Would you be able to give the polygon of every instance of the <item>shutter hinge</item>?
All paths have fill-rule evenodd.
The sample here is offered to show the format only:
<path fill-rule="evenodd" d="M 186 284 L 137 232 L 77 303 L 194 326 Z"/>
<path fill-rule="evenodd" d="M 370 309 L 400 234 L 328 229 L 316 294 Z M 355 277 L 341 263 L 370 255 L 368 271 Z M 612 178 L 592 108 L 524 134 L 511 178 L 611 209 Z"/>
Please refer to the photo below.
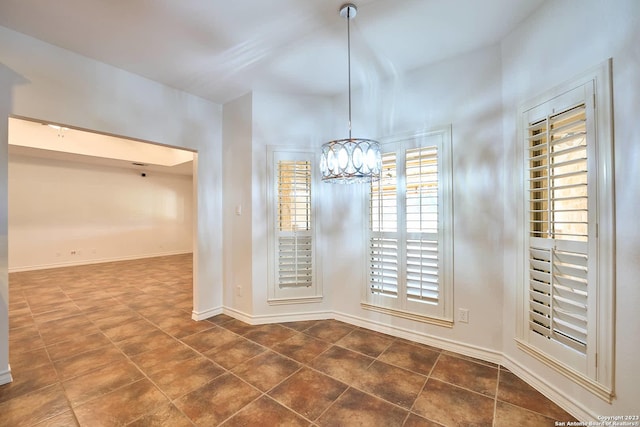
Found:
<path fill-rule="evenodd" d="M 595 366 L 597 369 L 598 365 L 598 353 L 596 353 L 595 356 Z"/>
<path fill-rule="evenodd" d="M 593 108 L 595 111 L 596 107 L 596 94 L 595 91 L 592 95 L 593 99 Z"/>

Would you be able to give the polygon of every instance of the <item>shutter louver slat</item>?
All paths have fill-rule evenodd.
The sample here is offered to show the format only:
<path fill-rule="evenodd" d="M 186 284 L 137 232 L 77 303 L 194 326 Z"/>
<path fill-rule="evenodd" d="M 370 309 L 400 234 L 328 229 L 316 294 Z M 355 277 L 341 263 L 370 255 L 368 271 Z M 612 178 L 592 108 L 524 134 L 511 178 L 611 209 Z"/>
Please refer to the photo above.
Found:
<path fill-rule="evenodd" d="M 438 150 L 436 146 L 430 146 L 407 150 L 405 164 L 406 196 L 406 229 L 407 233 L 406 254 L 406 292 L 408 300 L 437 305 L 440 297 L 439 276 L 438 228 L 438 183 Z"/>
<path fill-rule="evenodd" d="M 382 160 L 381 178 L 377 181 L 371 183 L 370 212 L 370 229 L 375 232 L 393 232 L 397 230 L 397 204 L 396 169 L 396 153 L 382 153 Z"/>
<path fill-rule="evenodd" d="M 279 283 L 280 287 L 291 287 L 310 286 L 312 281 L 312 244 L 311 237 L 307 236 L 293 236 L 289 237 L 279 237 Z"/>
<path fill-rule="evenodd" d="M 372 237 L 370 241 L 370 250 L 369 265 L 370 277 L 370 287 L 372 292 L 387 295 L 394 296 L 398 296 L 398 244 L 397 239 L 393 239 L 376 237 Z"/>

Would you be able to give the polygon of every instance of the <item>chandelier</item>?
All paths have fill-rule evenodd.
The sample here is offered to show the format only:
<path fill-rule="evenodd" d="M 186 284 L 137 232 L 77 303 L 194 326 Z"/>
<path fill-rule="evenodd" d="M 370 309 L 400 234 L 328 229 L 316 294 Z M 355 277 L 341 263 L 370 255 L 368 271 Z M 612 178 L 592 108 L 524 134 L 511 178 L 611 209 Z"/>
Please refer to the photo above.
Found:
<path fill-rule="evenodd" d="M 331 183 L 365 183 L 375 181 L 379 179 L 381 168 L 381 161 L 380 144 L 376 141 L 370 139 L 352 138 L 351 131 L 351 61 L 350 38 L 350 20 L 356 16 L 357 10 L 355 4 L 347 3 L 340 8 L 340 15 L 347 18 L 348 71 L 348 138 L 330 141 L 322 145 L 322 150 L 320 166 L 323 181 Z"/>

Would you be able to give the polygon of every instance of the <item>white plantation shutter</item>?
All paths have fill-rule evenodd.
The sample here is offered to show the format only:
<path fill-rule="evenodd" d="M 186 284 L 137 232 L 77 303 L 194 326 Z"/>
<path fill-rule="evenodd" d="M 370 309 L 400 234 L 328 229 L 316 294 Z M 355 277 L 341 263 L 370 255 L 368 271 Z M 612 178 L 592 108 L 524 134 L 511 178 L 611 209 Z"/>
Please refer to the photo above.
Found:
<path fill-rule="evenodd" d="M 536 247 L 532 246 L 530 250 L 529 309 L 529 323 L 530 330 L 548 339 L 573 349 L 582 355 L 586 355 L 587 339 L 587 298 L 588 294 L 587 277 L 587 256 L 583 253 L 573 251 L 569 252 L 551 248 Z"/>
<path fill-rule="evenodd" d="M 548 93 L 530 101 L 520 109 L 522 144 L 518 149 L 524 179 L 522 215 L 517 222 L 524 233 L 518 266 L 522 279 L 519 294 L 517 341 L 518 347 L 605 400 L 611 401 L 613 395 L 614 277 L 614 203 L 610 83 L 610 64 L 606 64 L 578 78 L 576 82 L 555 88 Z"/>
<path fill-rule="evenodd" d="M 398 292 L 398 239 L 387 239 L 380 237 L 372 237 L 370 241 L 370 286 L 372 292 L 392 296 L 397 296 Z"/>
<path fill-rule="evenodd" d="M 528 129 L 529 199 L 530 248 L 529 262 L 530 268 L 529 291 L 530 330 L 549 340 L 570 348 L 585 356 L 587 349 L 588 285 L 588 187 L 586 117 L 586 105 L 582 103 L 530 125 Z"/>
<path fill-rule="evenodd" d="M 285 304 L 291 302 L 308 302 L 321 300 L 321 283 L 317 273 L 319 260 L 316 249 L 315 204 L 317 187 L 314 175 L 315 156 L 311 151 L 274 147 L 268 149 L 268 178 L 271 184 L 267 193 L 269 204 L 268 217 L 269 229 L 268 233 L 269 249 L 268 254 L 269 276 L 269 304 Z"/>
<path fill-rule="evenodd" d="M 311 286 L 312 282 L 313 249 L 311 231 L 311 165 L 309 161 L 282 160 L 278 162 L 278 258 L 278 287 L 306 287 Z"/>
<path fill-rule="evenodd" d="M 405 317 L 450 326 L 452 309 L 451 298 L 451 235 L 443 231 L 451 225 L 450 208 L 452 199 L 450 181 L 441 165 L 448 165 L 450 161 L 450 133 L 447 129 L 420 135 L 383 146 L 382 165 L 381 179 L 370 186 L 368 275 L 369 279 L 367 301 L 362 304 L 367 308 L 377 309 Z"/>
<path fill-rule="evenodd" d="M 407 295 L 409 299 L 437 305 L 439 299 L 438 236 L 438 150 L 435 146 L 407 150 L 405 157 L 406 193 L 405 197 L 406 211 L 406 223 L 407 239 L 406 252 Z"/>
<path fill-rule="evenodd" d="M 440 291 L 438 278 L 439 274 L 438 269 L 438 240 L 421 239 L 419 240 L 407 240 L 407 277 L 406 282 L 408 299 L 434 304 L 438 304 Z"/>
<path fill-rule="evenodd" d="M 295 235 L 287 237 L 283 236 L 279 237 L 279 252 L 278 287 L 290 287 L 311 286 L 312 282 L 312 240 L 310 236 Z"/>
<path fill-rule="evenodd" d="M 371 183 L 370 214 L 369 270 L 371 292 L 394 297 L 398 296 L 398 266 L 399 260 L 397 228 L 398 211 L 397 206 L 396 157 L 396 153 L 384 153 L 382 157 L 382 171 L 380 180 Z"/>

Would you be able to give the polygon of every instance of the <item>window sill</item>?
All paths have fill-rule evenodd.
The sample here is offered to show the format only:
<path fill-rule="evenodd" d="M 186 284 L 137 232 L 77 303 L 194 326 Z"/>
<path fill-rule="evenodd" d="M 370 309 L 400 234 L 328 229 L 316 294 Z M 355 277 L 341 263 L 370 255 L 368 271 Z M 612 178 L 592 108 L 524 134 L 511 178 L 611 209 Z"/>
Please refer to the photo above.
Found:
<path fill-rule="evenodd" d="M 555 370 L 561 374 L 600 398 L 610 404 L 615 396 L 613 390 L 575 370 L 548 356 L 526 342 L 516 338 L 515 340 L 517 344 L 518 348 L 537 360 Z"/>
<path fill-rule="evenodd" d="M 454 324 L 453 319 L 449 319 L 420 315 L 415 313 L 369 304 L 371 303 L 361 302 L 361 307 L 364 309 L 378 312 L 398 317 L 420 322 L 445 327 L 452 328 Z"/>
<path fill-rule="evenodd" d="M 313 303 L 317 303 L 322 302 L 323 298 L 322 296 L 318 296 L 314 297 L 305 297 L 283 298 L 276 298 L 268 299 L 267 301 L 269 305 L 277 305 L 296 304 Z"/>

